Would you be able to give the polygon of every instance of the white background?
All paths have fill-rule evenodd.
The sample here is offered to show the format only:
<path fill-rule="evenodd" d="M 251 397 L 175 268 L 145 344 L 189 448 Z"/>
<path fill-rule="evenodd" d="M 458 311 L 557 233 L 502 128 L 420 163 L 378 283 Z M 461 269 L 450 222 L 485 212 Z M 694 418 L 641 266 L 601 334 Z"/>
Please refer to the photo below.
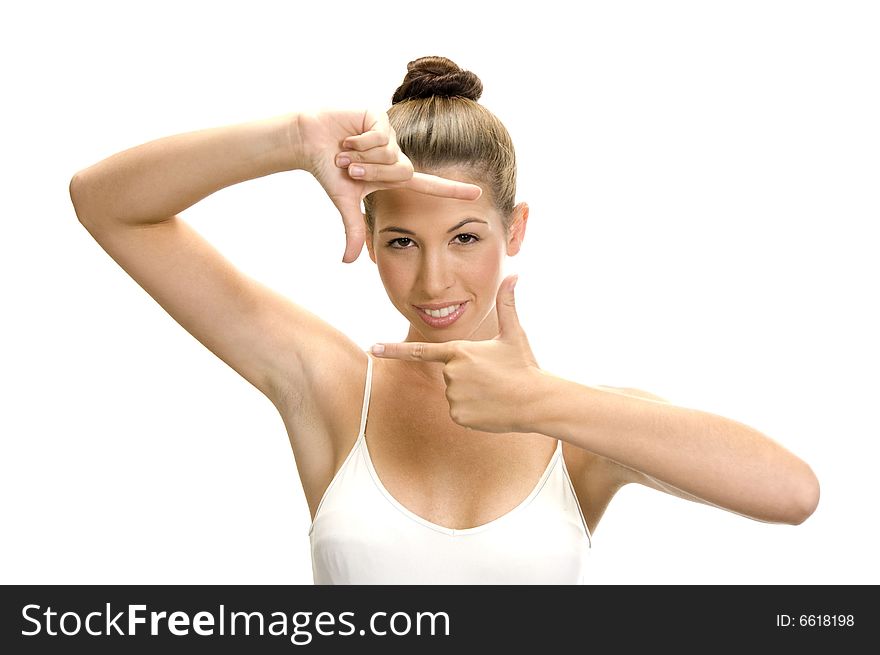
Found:
<path fill-rule="evenodd" d="M 531 204 L 525 248 L 505 266 L 521 275 L 516 294 L 520 318 L 543 369 L 583 383 L 635 387 L 746 423 L 786 446 L 812 466 L 821 482 L 822 498 L 815 515 L 799 526 L 763 523 L 630 484 L 612 501 L 594 536 L 591 579 L 600 583 L 878 583 L 876 486 L 871 478 L 878 455 L 878 242 L 880 159 L 880 22 L 874 2 L 548 2 L 508 5 L 470 2 L 370 3 L 195 2 L 19 4 L 1 20 L 3 229 L 0 238 L 3 293 L 0 481 L 3 583 L 311 583 L 307 508 L 284 427 L 272 403 L 187 333 L 105 254 L 77 220 L 67 192 L 73 173 L 121 150 L 170 134 L 261 118 L 319 105 L 386 108 L 411 59 L 442 54 L 482 77 L 483 103 L 508 125 L 520 163 L 518 198 Z M 340 264 L 345 241 L 338 214 L 309 173 L 298 170 L 225 188 L 182 214 L 239 268 L 323 317 L 362 345 L 403 339 L 407 325 L 390 304 L 366 250 L 353 265 Z"/>

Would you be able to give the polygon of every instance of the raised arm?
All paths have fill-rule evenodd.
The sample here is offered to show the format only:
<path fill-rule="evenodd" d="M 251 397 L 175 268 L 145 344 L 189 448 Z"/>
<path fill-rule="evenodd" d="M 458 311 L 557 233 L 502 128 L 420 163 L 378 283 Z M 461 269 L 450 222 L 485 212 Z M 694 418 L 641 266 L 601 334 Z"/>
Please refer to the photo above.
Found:
<path fill-rule="evenodd" d="M 277 172 L 302 168 L 302 157 L 290 141 L 290 130 L 296 118 L 295 113 L 267 119 L 169 136 L 119 152 L 75 174 L 70 182 L 70 193 L 78 218 L 89 229 L 111 229 L 120 225 L 137 226 L 150 225 L 171 220 L 173 216 L 224 187 Z"/>
<path fill-rule="evenodd" d="M 235 183 L 302 166 L 302 159 L 290 137 L 295 114 L 165 137 L 117 153 L 75 174 L 70 184 L 71 197 L 78 219 L 108 254 L 187 331 L 277 404 L 283 394 L 297 393 L 305 372 L 298 357 L 302 342 L 310 337 L 334 338 L 332 328 L 310 313 L 240 272 L 209 243 L 176 214 L 218 190 Z M 334 335 L 338 343 L 345 343 L 341 335 Z"/>
<path fill-rule="evenodd" d="M 479 187 L 413 173 L 412 165 L 399 151 L 384 112 L 356 111 L 297 112 L 271 118 L 164 137 L 117 153 L 73 175 L 69 191 L 78 218 L 103 249 L 187 331 L 277 404 L 297 403 L 327 375 L 333 375 L 332 357 L 348 361 L 365 356 L 356 344 L 315 315 L 239 271 L 177 214 L 210 194 L 230 185 L 281 171 L 303 169 L 313 174 L 343 214 L 348 240 L 348 259 L 353 262 L 363 243 L 363 216 L 353 212 L 366 192 L 387 186 L 411 186 L 414 190 L 443 195 L 479 196 Z M 337 165 L 336 158 L 346 141 L 368 171 L 368 181 L 354 179 L 345 166 Z"/>

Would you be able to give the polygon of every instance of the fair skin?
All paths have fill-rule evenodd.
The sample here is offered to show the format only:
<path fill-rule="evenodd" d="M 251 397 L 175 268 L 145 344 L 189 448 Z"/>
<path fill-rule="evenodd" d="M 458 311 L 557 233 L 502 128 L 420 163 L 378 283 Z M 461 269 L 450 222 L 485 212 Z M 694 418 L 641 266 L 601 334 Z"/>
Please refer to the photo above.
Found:
<path fill-rule="evenodd" d="M 385 344 L 379 356 L 405 362 L 446 396 L 451 420 L 461 427 L 486 433 L 539 434 L 556 437 L 582 450 L 603 457 L 606 467 L 616 468 L 616 480 L 640 482 L 684 498 L 695 499 L 757 520 L 797 523 L 812 512 L 815 479 L 809 467 L 774 441 L 749 427 L 722 417 L 651 400 L 635 399 L 563 380 L 540 369 L 514 308 L 512 279 L 500 280 L 504 255 L 517 255 L 524 238 L 529 206 L 521 202 L 514 209 L 510 233 L 506 235 L 501 219 L 486 190 L 477 202 L 425 197 L 406 190 L 379 191 L 373 235 L 366 243 L 393 305 L 411 322 L 408 335 L 402 344 Z M 446 304 L 468 302 L 465 313 L 449 327 L 433 328 L 420 318 L 414 306 L 436 301 Z M 458 179 L 474 179 L 460 170 L 446 169 L 441 174 Z M 471 222 L 452 230 L 468 217 L 486 222 Z M 652 394 L 629 394 L 648 398 Z"/>
<path fill-rule="evenodd" d="M 527 203 L 520 203 L 514 209 L 510 229 L 506 231 L 500 214 L 493 203 L 490 192 L 484 192 L 478 200 L 470 201 L 426 196 L 407 190 L 388 190 L 377 193 L 373 230 L 366 242 L 370 258 L 375 263 L 391 303 L 410 322 L 406 342 L 445 341 L 453 339 L 484 340 L 493 338 L 499 330 L 494 298 L 501 283 L 504 257 L 517 255 L 525 235 L 529 209 Z M 451 326 L 436 328 L 423 321 L 416 306 L 426 304 L 450 304 L 466 302 L 462 317 Z M 431 362 L 415 362 L 409 367 L 439 387 L 443 385 L 442 364 Z M 460 168 L 433 172 L 445 178 L 474 181 L 473 177 Z"/>
<path fill-rule="evenodd" d="M 376 231 L 366 244 L 390 298 L 411 324 L 405 343 L 376 361 L 367 437 L 377 470 L 388 488 L 405 506 L 437 524 L 462 528 L 484 523 L 513 508 L 534 485 L 558 437 L 589 527 L 592 532 L 614 493 L 630 481 L 763 520 L 797 523 L 810 514 L 818 490 L 808 466 L 768 438 L 726 419 L 642 398 L 652 395 L 635 390 L 586 387 L 542 373 L 526 351 L 524 333 L 508 327 L 513 300 L 499 276 L 504 255 L 516 255 L 525 233 L 528 205 L 517 205 L 509 236 L 502 233 L 499 216 L 480 187 L 453 178 L 463 171 L 443 171 L 453 179 L 417 172 L 399 149 L 384 112 L 320 110 L 171 136 L 125 150 L 75 174 L 69 190 L 79 220 L 112 258 L 185 329 L 272 401 L 284 421 L 312 517 L 325 489 L 352 446 L 357 432 L 366 371 L 366 353 L 345 335 L 305 309 L 240 272 L 177 214 L 225 186 L 283 171 L 306 170 L 316 178 L 340 214 L 346 234 L 345 262 L 355 261 L 367 238 L 359 204 L 364 195 L 380 190 Z M 528 407 L 537 408 L 554 393 L 544 412 L 521 413 L 515 423 L 498 425 L 473 412 L 465 397 L 477 379 L 495 379 L 512 367 L 522 369 L 514 384 L 530 392 Z M 421 324 L 411 305 L 464 298 L 471 305 L 447 338 Z M 480 233 L 486 238 L 473 247 L 445 232 L 462 218 L 462 212 L 484 218 L 488 224 L 469 223 L 455 232 Z M 719 470 L 750 488 L 736 496 L 730 483 L 710 480 Z M 412 250 L 389 252 L 386 241 L 405 235 Z M 507 386 L 486 390 L 485 402 L 503 404 Z M 389 225 L 412 230 L 415 235 L 381 233 Z M 400 400 L 422 411 L 397 412 Z M 351 163 L 366 169 L 358 177 Z M 677 462 L 675 452 L 692 456 Z"/>

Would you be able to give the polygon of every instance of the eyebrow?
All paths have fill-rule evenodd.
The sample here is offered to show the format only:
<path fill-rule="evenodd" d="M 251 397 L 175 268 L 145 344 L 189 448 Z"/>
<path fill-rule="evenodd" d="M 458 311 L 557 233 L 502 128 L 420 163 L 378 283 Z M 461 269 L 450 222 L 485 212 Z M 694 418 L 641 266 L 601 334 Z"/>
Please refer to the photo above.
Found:
<path fill-rule="evenodd" d="M 481 219 L 469 217 L 464 219 L 447 231 L 448 234 L 458 229 L 464 225 L 471 222 L 477 222 L 489 225 L 487 221 Z M 389 226 L 379 231 L 380 234 L 386 232 L 397 232 L 412 235 L 416 235 L 416 233 L 410 230 L 394 226 Z"/>

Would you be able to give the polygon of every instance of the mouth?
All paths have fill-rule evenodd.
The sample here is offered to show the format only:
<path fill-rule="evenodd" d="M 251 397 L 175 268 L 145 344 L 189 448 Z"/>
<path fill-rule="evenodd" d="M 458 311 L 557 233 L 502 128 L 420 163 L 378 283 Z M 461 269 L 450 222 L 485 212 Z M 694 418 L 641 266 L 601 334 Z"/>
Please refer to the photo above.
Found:
<path fill-rule="evenodd" d="M 469 301 L 453 304 L 437 309 L 427 309 L 419 307 L 415 307 L 420 318 L 429 326 L 433 328 L 442 328 L 447 327 L 457 321 L 460 316 L 464 313 L 468 305 Z"/>

